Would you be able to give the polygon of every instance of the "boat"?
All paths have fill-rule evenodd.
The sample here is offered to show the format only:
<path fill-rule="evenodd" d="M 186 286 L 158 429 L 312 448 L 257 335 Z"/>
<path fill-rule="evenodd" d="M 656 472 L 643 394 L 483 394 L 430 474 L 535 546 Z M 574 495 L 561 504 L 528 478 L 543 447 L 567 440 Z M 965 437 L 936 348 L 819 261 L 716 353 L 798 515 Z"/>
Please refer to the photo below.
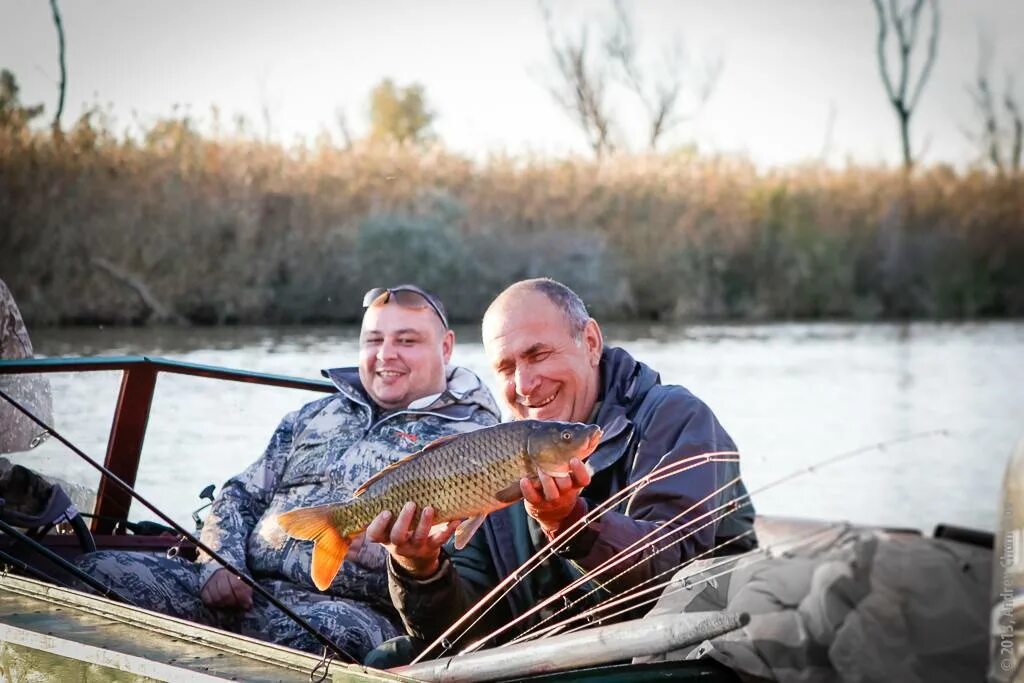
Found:
<path fill-rule="evenodd" d="M 726 683 L 740 680 L 731 669 L 711 659 L 634 662 L 634 658 L 693 645 L 746 624 L 747 614 L 663 615 L 646 621 L 611 624 L 495 650 L 428 661 L 386 672 L 339 661 L 326 654 L 320 657 L 133 607 L 113 595 L 99 595 L 78 589 L 66 560 L 90 548 L 195 555 L 196 547 L 172 519 L 142 525 L 128 521 L 153 399 L 160 376 L 185 375 L 207 384 L 229 382 L 317 392 L 335 392 L 330 382 L 196 364 L 149 356 L 29 359 L 0 362 L 0 376 L 56 373 L 119 372 L 121 376 L 97 491 L 88 512 L 77 516 L 55 532 L 36 537 L 37 548 L 12 535 L 4 522 L 0 528 L 0 681 L 126 680 L 135 681 L 227 680 L 274 681 L 528 680 L 533 681 L 627 681 L 698 680 L 708 683 Z M 761 517 L 755 523 L 762 544 L 835 527 L 823 521 Z M 947 526 L 936 534 L 979 544 L 991 543 L 992 538 Z M 69 443 L 68 457 L 90 457 Z M 914 530 L 889 530 L 894 534 L 919 534 Z M 51 429 L 50 438 L 64 438 Z"/>

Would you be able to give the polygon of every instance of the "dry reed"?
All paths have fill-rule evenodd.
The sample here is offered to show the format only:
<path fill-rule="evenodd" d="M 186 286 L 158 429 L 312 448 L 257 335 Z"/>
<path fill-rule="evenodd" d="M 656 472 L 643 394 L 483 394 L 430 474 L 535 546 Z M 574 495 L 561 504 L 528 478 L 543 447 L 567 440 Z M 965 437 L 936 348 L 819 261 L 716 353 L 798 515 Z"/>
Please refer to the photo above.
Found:
<path fill-rule="evenodd" d="M 478 163 L 439 148 L 358 145 L 344 150 L 325 140 L 286 148 L 242 134 L 199 135 L 188 118 L 159 121 L 138 140 L 115 136 L 103 122 L 87 115 L 61 139 L 25 129 L 0 129 L 0 270 L 29 320 L 39 325 L 84 322 L 137 323 L 155 319 L 145 294 L 187 320 L 199 323 L 342 321 L 358 318 L 358 292 L 369 286 L 412 280 L 440 291 L 458 320 L 475 320 L 500 287 L 520 277 L 550 275 L 575 287 L 598 315 L 615 318 L 678 319 L 764 319 L 1021 316 L 1024 309 L 1024 179 L 933 167 L 907 177 L 897 170 L 852 166 L 840 171 L 811 165 L 761 173 L 744 160 L 676 155 L 618 157 L 606 160 L 493 157 Z"/>

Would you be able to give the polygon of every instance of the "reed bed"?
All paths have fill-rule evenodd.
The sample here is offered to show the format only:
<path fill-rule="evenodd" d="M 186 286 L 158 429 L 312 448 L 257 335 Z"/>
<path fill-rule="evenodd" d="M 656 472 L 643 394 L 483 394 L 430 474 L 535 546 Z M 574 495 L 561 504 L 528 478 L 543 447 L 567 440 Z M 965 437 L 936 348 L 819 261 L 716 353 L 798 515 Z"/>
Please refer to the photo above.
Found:
<path fill-rule="evenodd" d="M 24 127 L 0 129 L 0 275 L 14 292 L 32 324 L 143 323 L 172 318 L 201 324 L 353 321 L 359 318 L 359 294 L 369 286 L 414 281 L 440 292 L 457 320 L 476 320 L 494 293 L 514 279 L 547 274 L 576 288 L 598 316 L 622 319 L 699 320 L 966 318 L 1024 315 L 1024 178 L 932 166 L 906 177 L 900 170 L 859 166 L 836 170 L 811 164 L 763 173 L 743 159 L 666 154 L 593 160 L 496 156 L 475 161 L 439 148 L 358 144 L 343 149 L 327 139 L 285 147 L 242 133 L 199 134 L 189 118 L 163 120 L 132 139 L 116 135 L 95 116 L 86 116 L 60 138 Z"/>

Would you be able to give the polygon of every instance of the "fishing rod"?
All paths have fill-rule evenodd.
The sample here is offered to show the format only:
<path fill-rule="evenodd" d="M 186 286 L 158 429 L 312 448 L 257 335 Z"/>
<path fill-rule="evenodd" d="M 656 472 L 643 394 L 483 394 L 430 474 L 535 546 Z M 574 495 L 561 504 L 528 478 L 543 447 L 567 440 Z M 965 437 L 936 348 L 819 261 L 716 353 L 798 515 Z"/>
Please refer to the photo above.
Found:
<path fill-rule="evenodd" d="M 562 597 L 591 580 L 594 576 L 624 562 L 639 552 L 644 552 L 670 535 L 690 526 L 704 517 L 728 507 L 734 507 L 723 515 L 722 519 L 739 509 L 740 504 L 745 507 L 751 505 L 751 497 L 801 476 L 814 472 L 817 468 L 829 466 L 856 456 L 875 451 L 883 451 L 890 445 L 949 433 L 944 429 L 937 429 L 902 436 L 859 447 L 826 459 L 822 462 L 795 470 L 748 493 L 738 497 L 715 509 L 665 533 L 639 549 L 635 547 L 661 530 L 656 528 L 630 546 L 617 553 L 602 564 L 587 572 L 578 580 L 561 589 L 546 601 L 528 610 L 501 629 L 487 636 L 482 642 L 501 634 L 507 628 L 532 613 L 536 613 L 540 608 Z M 652 555 L 662 552 L 692 536 L 697 531 L 716 520 L 711 520 L 670 544 L 656 548 Z M 543 620 L 542 624 L 552 617 L 593 594 L 596 589 L 592 589 L 587 594 L 568 604 Z M 669 520 L 667 524 L 686 515 L 695 505 Z M 607 582 L 613 581 L 630 570 L 629 566 Z M 470 647 L 479 647 L 479 642 Z"/>
<path fill-rule="evenodd" d="M 113 589 L 108 587 L 44 546 L 21 532 L 0 518 L 0 531 L 8 535 L 39 553 L 58 566 L 78 578 L 105 597 L 112 598 L 130 605 L 132 603 Z"/>
<path fill-rule="evenodd" d="M 183 538 L 190 541 L 233 575 L 263 597 L 270 603 L 295 622 L 329 650 L 345 661 L 358 664 L 359 660 L 326 636 L 284 604 L 262 586 L 243 572 L 237 569 L 199 539 L 156 507 L 118 476 L 80 450 L 55 429 L 39 418 L 0 388 L 0 396 L 37 424 L 47 433 L 55 438 L 142 504 Z"/>
<path fill-rule="evenodd" d="M 566 627 L 570 622 L 584 620 L 592 621 L 597 614 L 624 603 L 630 603 L 645 595 L 654 594 L 654 596 L 636 604 L 631 604 L 616 612 L 600 617 L 600 621 L 614 618 L 648 604 L 655 602 L 662 597 L 661 591 L 676 581 L 674 576 L 665 581 L 643 588 L 645 584 L 655 581 L 670 573 L 675 573 L 710 555 L 714 557 L 716 552 L 742 538 L 754 533 L 753 528 L 712 547 L 677 566 L 665 570 L 644 582 L 625 591 L 619 597 L 607 600 L 569 618 L 549 626 L 539 633 L 534 626 L 528 632 L 516 637 L 509 644 L 542 637 L 548 633 Z M 772 545 L 729 556 L 702 571 L 706 571 L 759 554 L 764 554 L 770 557 L 776 548 L 792 543 L 808 542 L 815 537 L 835 530 L 841 527 L 849 527 L 848 522 L 836 523 L 779 541 Z M 687 577 L 682 588 L 688 589 L 692 587 Z M 545 622 L 565 611 L 563 607 L 559 612 L 548 617 Z M 584 624 L 568 630 L 573 632 L 587 626 Z M 727 513 L 713 521 L 718 521 L 730 514 Z M 677 591 L 667 592 L 663 595 L 669 595 Z M 738 564 L 733 570 L 738 569 Z"/>
<path fill-rule="evenodd" d="M 828 466 L 852 457 L 876 450 L 884 450 L 888 446 L 935 436 L 948 436 L 948 430 L 938 429 L 898 437 L 840 453 L 816 464 L 797 469 L 782 477 L 759 488 L 736 498 L 701 516 L 667 532 L 642 547 L 633 549 L 639 543 L 660 531 L 656 529 L 621 551 L 600 566 L 586 573 L 576 581 L 558 591 L 549 599 L 485 638 L 480 642 L 474 644 L 476 647 L 504 631 L 509 626 L 557 599 L 568 595 L 571 591 L 614 566 L 623 563 L 638 552 L 643 552 L 657 544 L 667 536 L 685 529 L 709 514 L 719 511 L 726 507 L 734 506 L 718 519 L 723 519 L 737 511 L 741 507 L 750 506 L 751 496 L 762 493 L 806 474 L 813 473 L 817 468 Z M 711 520 L 697 529 L 669 544 L 660 546 L 652 552 L 653 556 L 682 541 L 717 520 Z M 599 588 L 593 588 L 587 593 L 546 618 L 539 623 L 544 623 L 594 593 Z M 611 582 L 628 572 L 630 567 L 605 582 Z M 687 514 L 688 510 L 675 516 L 670 522 Z M 637 585 L 626 591 L 636 590 Z M 535 630 L 538 624 L 533 626 L 530 630 Z"/>
<path fill-rule="evenodd" d="M 707 464 L 717 455 L 738 455 L 737 451 L 723 451 L 692 456 L 649 473 L 611 496 L 553 538 L 525 562 L 514 572 L 504 579 L 479 601 L 464 615 L 454 623 L 437 639 L 420 654 L 419 658 L 425 657 L 426 652 L 440 644 L 444 647 L 444 652 L 450 651 L 453 646 L 448 637 L 477 612 L 481 613 L 462 631 L 463 636 L 471 629 L 510 592 L 530 573 L 550 557 L 556 554 L 555 548 L 560 547 L 581 533 L 588 523 L 606 513 L 632 492 L 643 485 Z M 477 642 L 476 647 L 480 646 L 483 642 Z M 531 615 L 537 610 L 530 610 Z"/>
<path fill-rule="evenodd" d="M 627 487 L 583 517 L 542 548 L 518 570 L 501 582 L 478 602 L 468 613 L 458 620 L 424 650 L 413 662 L 419 661 L 431 650 L 441 644 L 446 653 L 453 646 L 448 637 L 463 624 L 488 601 L 501 591 L 501 598 L 512 589 L 511 585 L 520 580 L 554 552 L 551 548 L 559 546 L 579 533 L 590 520 L 603 514 L 632 490 L 692 468 L 694 460 L 701 460 L 698 465 L 710 462 L 715 455 L 738 455 L 737 450 L 694 456 L 668 466 L 654 470 Z M 814 465 L 801 468 L 755 491 L 739 497 L 729 503 L 737 507 L 727 513 L 735 512 L 741 499 L 749 500 L 752 493 L 759 493 L 803 475 L 866 452 L 885 449 L 890 445 L 936 436 L 948 435 L 948 430 L 936 429 L 895 438 L 868 445 L 840 453 Z M 553 598 L 561 597 L 590 580 L 585 578 L 559 591 Z M 505 630 L 520 619 L 515 620 L 473 645 L 478 646 Z M 491 603 L 482 612 L 465 630 L 472 628 L 497 603 Z M 540 608 L 554 601 L 549 598 Z M 531 614 L 537 611 L 536 607 L 527 612 Z M 697 518 L 683 527 L 701 519 Z M 606 571 L 603 564 L 599 571 Z M 648 547 L 659 541 L 655 540 Z"/>
<path fill-rule="evenodd" d="M 472 618 L 477 617 L 463 631 L 471 629 L 513 589 L 515 585 L 549 557 L 555 554 L 554 548 L 560 547 L 583 531 L 588 523 L 611 509 L 637 489 L 655 481 L 684 472 L 712 461 L 715 456 L 740 456 L 736 450 L 729 450 L 694 455 L 652 471 L 618 491 L 553 538 L 515 571 L 501 581 L 423 650 L 411 663 L 415 664 L 422 660 L 428 652 L 440 645 L 446 653 L 454 647 L 448 638 Z"/>
<path fill-rule="evenodd" d="M 0 564 L 2 564 L 2 569 L 0 569 L 0 575 L 6 576 L 10 567 L 12 567 L 38 580 L 62 586 L 66 588 L 71 587 L 66 583 L 61 581 L 30 565 L 24 561 L 5 552 L 0 551 Z"/>
<path fill-rule="evenodd" d="M 566 604 L 561 608 L 530 627 L 521 634 L 510 640 L 508 645 L 534 638 L 540 629 L 542 634 L 555 627 L 542 628 L 543 624 L 556 618 L 598 591 L 603 589 L 609 593 L 613 592 L 607 588 L 609 584 L 627 574 L 633 567 L 628 567 L 618 574 L 599 583 L 593 576 L 609 570 L 633 555 L 635 551 L 627 556 L 620 558 L 618 554 L 610 560 L 616 560 L 611 566 L 598 568 L 584 573 L 582 577 L 588 582 L 597 584 L 586 593 L 571 601 L 567 601 L 570 588 L 560 589 L 555 598 L 565 596 Z M 676 571 L 699 559 L 712 554 L 727 545 L 754 533 L 753 528 L 711 547 L 676 566 L 671 567 L 627 589 L 618 598 L 608 599 L 616 604 L 632 599 L 649 592 L 651 588 L 643 589 L 644 586 L 670 572 Z M 653 555 L 680 543 L 699 531 L 720 521 L 733 512 L 731 511 L 711 519 L 689 533 L 659 548 Z M 686 529 L 683 527 L 667 532 L 654 542 L 661 542 L 672 534 Z M 556 627 L 576 619 L 578 615 L 561 622 L 556 622 Z M 638 549 L 643 552 L 648 546 Z M 711 513 L 722 508 L 715 508 Z"/>
<path fill-rule="evenodd" d="M 638 598 L 645 594 L 659 590 L 672 581 L 668 581 L 642 590 L 638 586 L 628 589 L 618 598 L 611 598 L 595 605 L 589 610 L 573 615 L 542 628 L 543 624 L 566 612 L 587 596 L 586 595 L 568 604 L 542 620 L 508 642 L 497 647 L 505 646 L 542 638 L 560 633 L 572 622 L 586 619 L 588 624 L 594 622 L 593 616 L 603 609 Z M 712 554 L 719 549 L 753 533 L 751 529 L 727 540 L 695 556 L 677 568 L 673 567 L 658 574 L 651 579 L 659 578 L 672 571 L 678 571 L 692 562 Z M 640 603 L 596 620 L 599 625 L 605 620 L 633 610 L 645 604 Z M 567 633 L 578 629 L 570 629 Z"/>
<path fill-rule="evenodd" d="M 636 608 L 659 601 L 663 597 L 673 595 L 683 590 L 690 590 L 710 579 L 728 575 L 740 569 L 742 560 L 747 560 L 758 554 L 764 554 L 770 558 L 776 547 L 797 541 L 796 547 L 810 541 L 814 538 L 843 527 L 849 527 L 848 522 L 834 524 L 780 541 L 773 545 L 762 548 L 753 549 L 748 552 L 727 557 L 701 571 L 702 574 L 731 563 L 735 565 L 727 570 L 695 582 L 691 581 L 689 577 L 685 577 L 678 588 L 674 590 L 665 590 L 675 582 L 675 577 L 654 586 L 644 589 L 643 593 L 657 592 L 658 594 L 639 603 L 601 617 L 603 619 L 613 619 Z M 566 625 L 570 621 L 584 618 L 591 619 L 594 615 L 624 602 L 636 599 L 640 594 L 635 593 L 616 600 L 608 601 L 569 619 L 558 625 Z M 567 633 L 575 632 L 587 626 L 583 624 L 569 629 Z M 685 568 L 698 558 L 696 557 L 677 568 L 680 570 Z M 730 539 L 720 545 L 725 545 L 735 539 Z"/>
<path fill-rule="evenodd" d="M 580 534 L 589 522 L 601 516 L 639 488 L 655 481 L 684 472 L 712 461 L 715 456 L 738 456 L 738 451 L 720 451 L 691 456 L 657 469 L 626 486 L 589 511 L 578 520 L 553 538 L 511 574 L 500 582 L 477 602 L 467 613 L 458 619 L 414 659 L 413 663 L 417 663 L 431 650 L 439 645 L 443 646 L 443 652 L 451 651 L 453 645 L 449 637 L 471 618 L 477 616 L 463 631 L 463 635 L 471 629 L 512 590 L 530 573 L 550 557 L 555 555 L 555 549 Z"/>
<path fill-rule="evenodd" d="M 569 593 L 592 580 L 589 576 L 597 575 L 615 566 L 617 556 L 613 556 L 594 569 L 587 572 L 553 595 L 546 598 L 488 635 L 469 646 L 463 652 L 472 652 L 480 648 L 483 644 L 501 634 Z M 736 484 L 741 478 L 737 476 L 667 521 L 666 525 L 691 513 L 709 500 Z M 620 553 L 632 549 L 644 540 L 659 532 L 660 528 L 656 527 Z M 694 522 L 701 520 L 719 510 L 733 503 L 729 502 L 697 517 Z M 635 555 L 638 551 L 642 552 L 644 548 L 636 548 L 629 556 Z M 686 529 L 691 524 L 685 524 L 680 529 Z M 711 458 L 708 462 L 719 462 Z"/>

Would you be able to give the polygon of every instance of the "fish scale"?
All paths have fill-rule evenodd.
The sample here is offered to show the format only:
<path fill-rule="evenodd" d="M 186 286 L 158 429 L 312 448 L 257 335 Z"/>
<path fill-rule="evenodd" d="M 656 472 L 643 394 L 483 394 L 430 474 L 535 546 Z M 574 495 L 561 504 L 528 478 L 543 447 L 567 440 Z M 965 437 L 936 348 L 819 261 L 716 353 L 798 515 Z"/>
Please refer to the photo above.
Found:
<path fill-rule="evenodd" d="M 567 473 L 571 458 L 586 458 L 597 445 L 602 430 L 595 425 L 525 420 L 501 424 L 442 439 L 380 471 L 360 487 L 351 501 L 288 511 L 278 516 L 279 525 L 292 537 L 314 541 L 312 572 L 314 583 L 322 590 L 329 586 L 343 561 L 352 537 L 362 532 L 379 513 L 385 510 L 398 511 L 410 500 L 421 510 L 428 505 L 434 508 L 434 523 L 465 519 L 456 534 L 456 546 L 462 548 L 478 525 L 479 518 L 518 500 L 520 478 L 537 476 L 541 470 L 554 477 Z"/>
<path fill-rule="evenodd" d="M 418 458 L 402 465 L 387 476 L 378 479 L 353 501 L 354 505 L 339 510 L 338 525 L 345 529 L 364 528 L 381 510 L 398 510 L 409 500 L 422 507 L 428 499 L 435 510 L 435 519 L 439 522 L 464 517 L 466 513 L 494 503 L 494 491 L 504 487 L 506 482 L 532 474 L 524 461 L 526 454 L 526 439 L 530 425 L 521 423 L 510 423 L 499 430 L 479 430 L 454 439 L 435 448 L 430 459 Z"/>

